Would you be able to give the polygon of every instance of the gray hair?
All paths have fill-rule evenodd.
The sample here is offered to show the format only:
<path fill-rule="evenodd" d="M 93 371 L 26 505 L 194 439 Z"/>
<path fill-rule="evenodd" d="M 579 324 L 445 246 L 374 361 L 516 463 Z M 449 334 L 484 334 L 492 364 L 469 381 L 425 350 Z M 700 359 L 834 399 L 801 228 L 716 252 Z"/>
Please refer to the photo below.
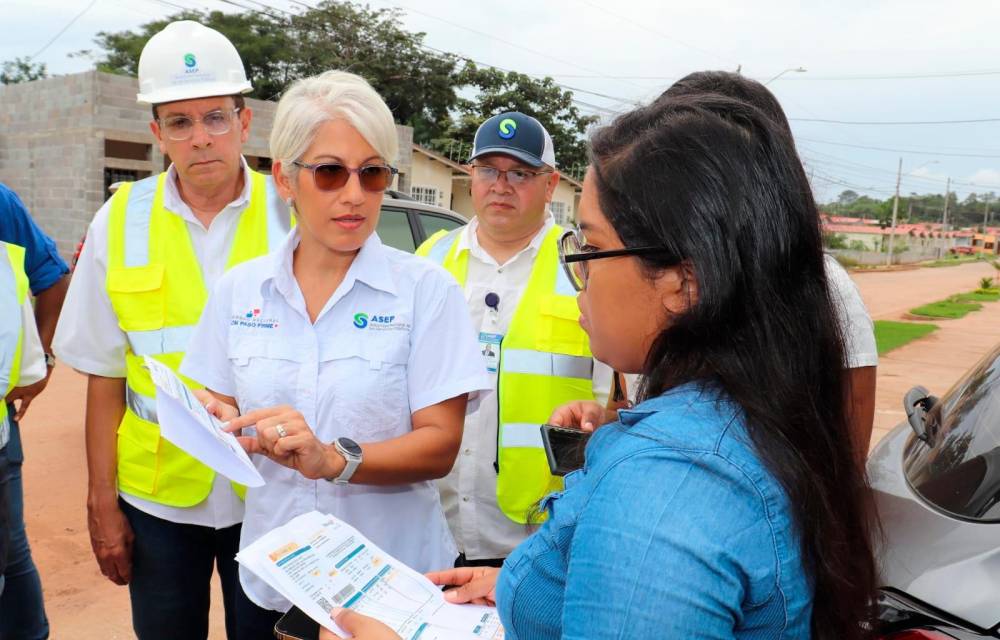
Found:
<path fill-rule="evenodd" d="M 381 97 L 366 80 L 357 75 L 341 71 L 328 71 L 319 75 L 298 80 L 285 93 L 278 104 L 269 143 L 272 161 L 281 161 L 283 174 L 293 178 L 298 169 L 292 162 L 300 159 L 313 141 L 320 126 L 326 122 L 338 119 L 346 120 L 389 164 L 395 163 L 398 153 L 398 140 L 392 113 Z"/>

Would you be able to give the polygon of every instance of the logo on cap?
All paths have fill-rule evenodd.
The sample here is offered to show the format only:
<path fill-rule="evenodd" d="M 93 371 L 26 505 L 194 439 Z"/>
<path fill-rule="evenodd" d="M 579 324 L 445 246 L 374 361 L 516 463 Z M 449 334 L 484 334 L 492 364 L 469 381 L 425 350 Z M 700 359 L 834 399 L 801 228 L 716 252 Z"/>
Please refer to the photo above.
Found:
<path fill-rule="evenodd" d="M 197 63 L 194 54 L 190 53 L 184 54 L 184 64 L 189 68 L 195 67 Z"/>
<path fill-rule="evenodd" d="M 499 130 L 499 136 L 503 139 L 507 140 L 512 139 L 515 135 L 517 127 L 517 122 L 511 118 L 506 118 L 500 121 L 498 128 Z"/>

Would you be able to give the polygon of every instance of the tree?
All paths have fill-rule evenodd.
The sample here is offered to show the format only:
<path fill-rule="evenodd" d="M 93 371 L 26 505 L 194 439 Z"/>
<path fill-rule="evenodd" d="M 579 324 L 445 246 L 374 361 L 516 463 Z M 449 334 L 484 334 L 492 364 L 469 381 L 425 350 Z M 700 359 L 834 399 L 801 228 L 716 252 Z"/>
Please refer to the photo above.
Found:
<path fill-rule="evenodd" d="M 30 58 L 23 58 L 17 57 L 12 60 L 6 61 L 2 63 L 2 71 L 0 71 L 0 84 L 6 85 L 32 81 L 47 77 L 47 66 L 43 63 L 33 63 Z"/>
<path fill-rule="evenodd" d="M 136 76 L 139 56 L 147 40 L 172 20 L 193 19 L 226 35 L 239 51 L 254 88 L 252 98 L 275 99 L 296 79 L 339 68 L 364 76 L 385 99 L 397 122 L 414 127 L 414 140 L 458 157 L 457 148 L 469 149 L 477 126 L 485 119 L 505 109 L 517 109 L 538 117 L 553 137 L 560 166 L 571 167 L 587 163 L 583 134 L 595 117 L 581 115 L 572 102 L 572 93 L 559 88 L 550 77 L 540 81 L 525 75 L 480 67 L 451 54 L 435 52 L 423 44 L 425 33 L 405 31 L 401 23 L 401 9 L 374 9 L 356 3 L 328 0 L 293 14 L 258 12 L 230 13 L 189 10 L 141 26 L 137 31 L 100 32 L 95 40 L 100 52 L 82 51 L 77 54 L 95 56 L 98 70 Z M 470 92 L 477 98 L 459 97 Z"/>
<path fill-rule="evenodd" d="M 540 80 L 515 72 L 507 72 L 491 67 L 481 68 L 469 62 L 460 77 L 461 84 L 474 88 L 477 92 L 475 99 L 462 98 L 458 103 L 458 115 L 445 138 L 434 141 L 434 145 L 441 151 L 454 140 L 470 147 L 476 131 L 482 122 L 496 114 L 506 111 L 519 111 L 536 117 L 552 136 L 558 165 L 566 172 L 579 178 L 588 161 L 586 144 L 583 138 L 587 128 L 597 120 L 596 116 L 583 116 L 573 103 L 573 93 L 560 88 L 549 76 Z"/>
<path fill-rule="evenodd" d="M 837 198 L 837 203 L 843 206 L 848 206 L 852 204 L 857 201 L 859 197 L 858 193 L 852 190 L 844 190 Z"/>

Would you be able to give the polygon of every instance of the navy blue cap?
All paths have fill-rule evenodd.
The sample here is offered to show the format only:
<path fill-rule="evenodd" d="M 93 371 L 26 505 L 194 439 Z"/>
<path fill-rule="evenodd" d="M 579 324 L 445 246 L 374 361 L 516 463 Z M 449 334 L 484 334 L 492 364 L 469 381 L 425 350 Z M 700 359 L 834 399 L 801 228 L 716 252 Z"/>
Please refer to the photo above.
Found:
<path fill-rule="evenodd" d="M 505 112 L 489 118 L 479 128 L 475 136 L 473 152 L 469 158 L 470 162 L 478 157 L 489 154 L 502 154 L 512 157 L 533 167 L 550 166 L 555 168 L 555 156 L 551 137 L 539 121 L 532 117 L 519 112 Z"/>

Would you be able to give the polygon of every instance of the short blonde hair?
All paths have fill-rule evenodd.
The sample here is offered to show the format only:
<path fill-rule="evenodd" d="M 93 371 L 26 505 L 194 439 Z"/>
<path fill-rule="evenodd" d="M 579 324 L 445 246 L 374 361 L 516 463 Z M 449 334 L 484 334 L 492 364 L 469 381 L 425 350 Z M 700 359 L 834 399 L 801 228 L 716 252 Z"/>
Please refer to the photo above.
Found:
<path fill-rule="evenodd" d="M 368 143 L 391 165 L 396 161 L 398 153 L 398 139 L 392 114 L 385 102 L 366 80 L 357 75 L 340 71 L 328 71 L 319 75 L 298 80 L 285 93 L 278 104 L 269 143 L 272 161 L 281 160 L 283 174 L 292 178 L 299 168 L 291 163 L 300 159 L 313 141 L 320 126 L 328 121 L 342 119 L 351 124 Z"/>

